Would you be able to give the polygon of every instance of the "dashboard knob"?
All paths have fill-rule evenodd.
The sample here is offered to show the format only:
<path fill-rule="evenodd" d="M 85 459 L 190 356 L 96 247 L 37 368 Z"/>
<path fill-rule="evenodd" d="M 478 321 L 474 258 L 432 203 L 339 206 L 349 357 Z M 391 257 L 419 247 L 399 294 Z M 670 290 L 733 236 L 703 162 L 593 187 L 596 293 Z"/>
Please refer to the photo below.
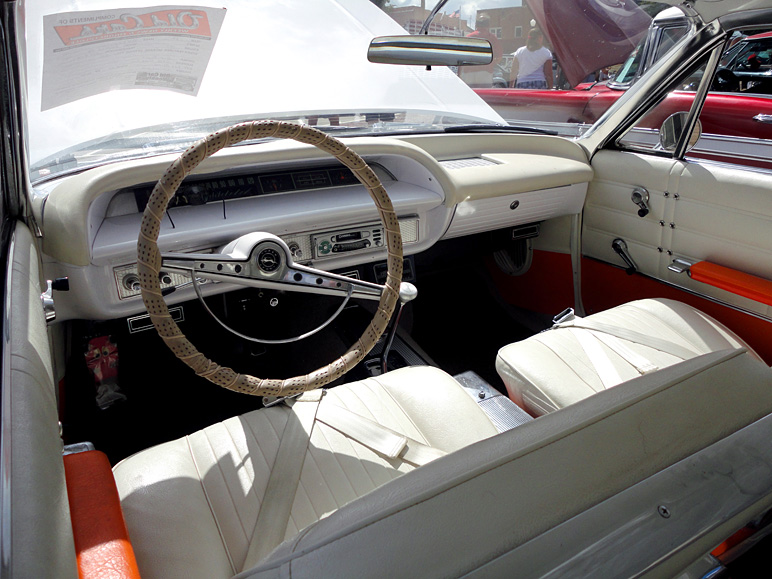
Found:
<path fill-rule="evenodd" d="M 138 275 L 134 274 L 129 274 L 124 277 L 122 281 L 123 285 L 127 290 L 132 291 L 138 291 L 141 289 L 140 282 Z"/>
<path fill-rule="evenodd" d="M 303 257 L 303 253 L 298 243 L 292 241 L 288 246 L 292 257 L 295 259 L 300 259 Z"/>

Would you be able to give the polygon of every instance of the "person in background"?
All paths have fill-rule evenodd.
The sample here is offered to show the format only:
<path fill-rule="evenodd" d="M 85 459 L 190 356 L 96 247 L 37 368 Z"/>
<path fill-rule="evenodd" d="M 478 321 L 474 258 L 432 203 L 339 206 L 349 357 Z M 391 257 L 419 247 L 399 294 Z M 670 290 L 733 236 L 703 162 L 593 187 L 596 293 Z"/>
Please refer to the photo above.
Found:
<path fill-rule="evenodd" d="M 502 51 L 499 40 L 494 34 L 490 32 L 490 19 L 488 15 L 484 14 L 479 14 L 476 19 L 475 30 L 466 36 L 473 38 L 481 38 L 489 41 L 492 47 L 493 57 L 490 64 L 478 66 L 461 68 L 461 77 L 468 85 L 474 88 L 489 88 L 493 86 L 493 74 L 495 65 L 502 59 Z"/>
<path fill-rule="evenodd" d="M 530 29 L 526 45 L 515 50 L 510 79 L 515 79 L 511 82 L 515 88 L 538 89 L 553 89 L 552 53 L 543 45 L 544 40 L 543 33 L 537 29 Z"/>

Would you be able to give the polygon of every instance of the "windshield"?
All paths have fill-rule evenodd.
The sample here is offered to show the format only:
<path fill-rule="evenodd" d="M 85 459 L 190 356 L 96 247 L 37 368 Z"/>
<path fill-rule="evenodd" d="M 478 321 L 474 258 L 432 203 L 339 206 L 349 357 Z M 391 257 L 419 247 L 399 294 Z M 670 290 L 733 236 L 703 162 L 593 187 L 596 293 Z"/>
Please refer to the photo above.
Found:
<path fill-rule="evenodd" d="M 367 59 L 368 44 L 375 36 L 417 34 L 436 5 L 429 0 L 245 0 L 149 5 L 147 0 L 30 0 L 20 6 L 18 17 L 25 30 L 25 45 L 19 47 L 25 68 L 27 99 L 24 118 L 32 183 L 109 162 L 180 151 L 210 132 L 237 122 L 259 119 L 276 119 L 305 123 L 341 136 L 414 133 L 492 125 L 524 130 L 542 127 L 561 134 L 549 124 L 577 122 L 571 114 L 553 115 L 551 98 L 521 104 L 533 91 L 571 89 L 583 81 L 608 74 L 608 67 L 622 62 L 645 34 L 652 16 L 631 0 L 620 0 L 613 3 L 578 0 L 450 0 L 442 4 L 427 31 L 430 35 L 477 36 L 490 41 L 494 59 L 488 66 L 422 67 L 370 63 Z M 519 94 L 502 106 L 485 93 L 493 88 Z"/>

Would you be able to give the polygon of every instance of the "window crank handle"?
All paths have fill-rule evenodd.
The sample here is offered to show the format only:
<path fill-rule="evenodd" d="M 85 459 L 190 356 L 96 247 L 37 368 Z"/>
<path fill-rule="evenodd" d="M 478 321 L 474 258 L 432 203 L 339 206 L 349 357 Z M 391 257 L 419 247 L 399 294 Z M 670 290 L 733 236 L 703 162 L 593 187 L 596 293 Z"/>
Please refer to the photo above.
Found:
<path fill-rule="evenodd" d="M 627 266 L 626 271 L 627 275 L 631 275 L 637 271 L 637 267 L 630 254 L 626 242 L 620 238 L 615 238 L 612 243 L 612 249 L 620 256 Z"/>

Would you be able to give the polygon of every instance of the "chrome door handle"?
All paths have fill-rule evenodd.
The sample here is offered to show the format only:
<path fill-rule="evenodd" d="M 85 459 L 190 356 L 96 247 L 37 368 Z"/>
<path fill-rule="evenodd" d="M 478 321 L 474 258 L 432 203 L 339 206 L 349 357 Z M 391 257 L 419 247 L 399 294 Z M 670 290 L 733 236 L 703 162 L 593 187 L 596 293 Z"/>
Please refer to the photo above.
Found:
<path fill-rule="evenodd" d="M 752 120 L 763 123 L 772 124 L 772 114 L 763 114 L 761 113 L 754 116 Z"/>
<path fill-rule="evenodd" d="M 669 270 L 679 274 L 685 272 L 689 275 L 691 266 L 696 262 L 683 258 L 677 257 L 672 262 L 667 268 Z"/>
<path fill-rule="evenodd" d="M 645 217 L 649 213 L 650 209 L 648 204 L 650 196 L 648 191 L 642 187 L 636 187 L 633 191 L 631 197 L 632 202 L 639 207 L 638 214 L 639 217 Z"/>

